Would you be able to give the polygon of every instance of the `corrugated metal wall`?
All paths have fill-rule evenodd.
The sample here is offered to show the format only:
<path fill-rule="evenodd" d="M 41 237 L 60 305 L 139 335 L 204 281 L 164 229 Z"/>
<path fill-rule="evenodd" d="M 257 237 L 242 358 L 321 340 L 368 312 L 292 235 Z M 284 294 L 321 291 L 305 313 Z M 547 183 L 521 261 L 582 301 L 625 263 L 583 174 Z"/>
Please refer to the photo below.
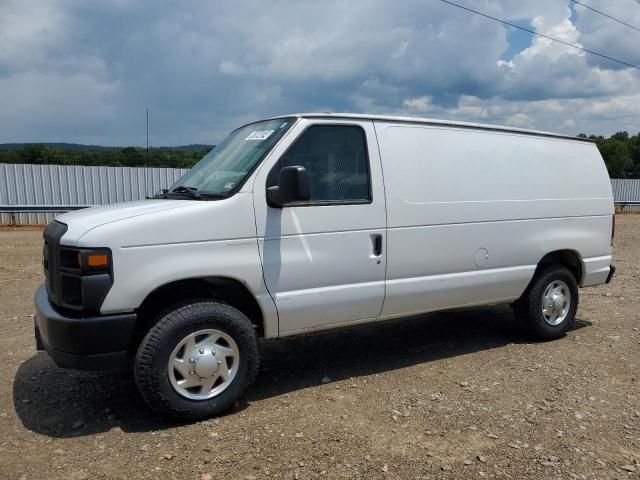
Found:
<path fill-rule="evenodd" d="M 640 179 L 612 179 L 613 196 L 616 202 L 640 202 Z M 640 205 L 628 206 L 623 207 L 623 211 L 640 211 Z"/>
<path fill-rule="evenodd" d="M 186 173 L 188 169 L 78 166 L 11 164 L 0 164 L 0 205 L 98 205 L 142 199 L 174 184 L 180 177 Z M 640 179 L 611 179 L 615 201 L 640 201 Z M 50 213 L 30 213 L 0 214 L 0 224 L 47 224 L 57 213 Z M 640 207 L 625 207 L 625 210 L 636 210 L 640 211 Z"/>
<path fill-rule="evenodd" d="M 612 179 L 611 181 L 615 200 L 620 202 L 627 201 L 640 201 L 640 179 Z"/>
<path fill-rule="evenodd" d="M 142 199 L 172 185 L 185 173 L 188 169 L 111 167 L 92 166 L 33 165 L 27 164 L 0 164 L 0 205 L 98 205 Z M 0 224 L 47 224 L 57 213 L 32 213 L 0 214 Z"/>

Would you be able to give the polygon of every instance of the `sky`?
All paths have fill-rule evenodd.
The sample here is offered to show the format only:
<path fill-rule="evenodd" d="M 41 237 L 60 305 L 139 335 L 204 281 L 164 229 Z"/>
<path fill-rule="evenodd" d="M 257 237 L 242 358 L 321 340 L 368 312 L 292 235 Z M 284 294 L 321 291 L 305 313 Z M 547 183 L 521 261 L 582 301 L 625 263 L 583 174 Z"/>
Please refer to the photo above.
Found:
<path fill-rule="evenodd" d="M 589 133 L 609 135 L 622 129 L 636 134 L 640 129 L 640 72 L 472 14 L 436 0 L 251 0 L 220 1 L 106 0 L 0 0 L 0 142 L 70 142 L 107 145 L 145 145 L 145 110 L 150 110 L 150 141 L 151 145 L 214 144 L 239 125 L 266 117 L 304 111 L 357 112 L 404 115 L 534 128 L 570 134 Z M 455 0 L 461 5 L 640 66 L 640 33 L 567 0 Z M 640 28 L 640 0 L 581 0 L 586 4 Z"/>

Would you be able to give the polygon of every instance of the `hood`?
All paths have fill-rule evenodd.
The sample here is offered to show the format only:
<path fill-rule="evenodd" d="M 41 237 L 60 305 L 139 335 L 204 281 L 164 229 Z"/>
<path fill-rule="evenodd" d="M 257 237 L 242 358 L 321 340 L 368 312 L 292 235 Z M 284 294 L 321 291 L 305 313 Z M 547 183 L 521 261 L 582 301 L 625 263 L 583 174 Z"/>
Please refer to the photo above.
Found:
<path fill-rule="evenodd" d="M 89 231 L 96 227 L 110 223 L 130 218 L 157 212 L 174 209 L 189 207 L 194 201 L 184 200 L 154 199 L 149 200 L 144 200 L 120 203 L 98 207 L 93 207 L 66 213 L 56 217 L 56 221 L 62 222 L 68 226 L 68 229 L 64 236 L 64 244 L 75 244 L 80 237 Z"/>
<path fill-rule="evenodd" d="M 256 226 L 252 194 L 239 192 L 229 198 L 208 201 L 157 199 L 123 203 L 103 207 L 86 209 L 60 216 L 55 219 L 69 226 L 61 241 L 63 245 L 86 247 L 106 247 L 115 250 L 122 248 L 144 247 L 157 245 L 186 243 L 190 244 L 231 239 L 244 239 L 256 243 Z"/>

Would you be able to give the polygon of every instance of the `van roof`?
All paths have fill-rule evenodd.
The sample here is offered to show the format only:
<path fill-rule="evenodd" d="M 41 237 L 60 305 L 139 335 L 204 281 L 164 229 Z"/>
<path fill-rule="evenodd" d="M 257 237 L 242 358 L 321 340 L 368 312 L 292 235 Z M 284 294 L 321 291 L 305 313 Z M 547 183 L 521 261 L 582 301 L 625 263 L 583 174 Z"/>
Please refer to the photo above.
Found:
<path fill-rule="evenodd" d="M 590 142 L 593 142 L 586 138 L 530 129 L 525 129 L 505 126 L 456 121 L 425 118 L 405 116 L 379 115 L 372 115 L 360 113 L 328 113 L 308 112 L 306 113 L 298 113 L 273 117 L 274 118 L 284 118 L 288 117 L 307 118 L 355 119 L 368 120 L 373 120 L 404 123 L 410 123 L 457 127 L 480 130 L 499 131 L 540 136 Z"/>

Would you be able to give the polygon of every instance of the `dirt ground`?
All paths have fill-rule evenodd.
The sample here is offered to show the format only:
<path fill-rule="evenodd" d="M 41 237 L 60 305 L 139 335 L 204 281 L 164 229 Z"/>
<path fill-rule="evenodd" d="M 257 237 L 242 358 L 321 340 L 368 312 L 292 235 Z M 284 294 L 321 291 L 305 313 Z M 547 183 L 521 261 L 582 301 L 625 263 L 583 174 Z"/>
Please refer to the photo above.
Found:
<path fill-rule="evenodd" d="M 171 478 L 179 479 L 354 478 L 424 479 L 431 478 L 640 478 L 640 215 L 618 216 L 615 251 L 618 270 L 612 284 L 582 290 L 577 326 L 563 339 L 546 343 L 532 343 L 521 331 L 508 306 L 445 313 L 263 344 L 264 364 L 258 380 L 237 409 L 224 417 L 188 425 L 169 425 L 149 412 L 126 374 L 82 372 L 58 369 L 44 353 L 35 353 L 32 320 L 32 294 L 41 280 L 41 232 L 20 230 L 0 232 L 0 422 L 0 479 Z"/>

